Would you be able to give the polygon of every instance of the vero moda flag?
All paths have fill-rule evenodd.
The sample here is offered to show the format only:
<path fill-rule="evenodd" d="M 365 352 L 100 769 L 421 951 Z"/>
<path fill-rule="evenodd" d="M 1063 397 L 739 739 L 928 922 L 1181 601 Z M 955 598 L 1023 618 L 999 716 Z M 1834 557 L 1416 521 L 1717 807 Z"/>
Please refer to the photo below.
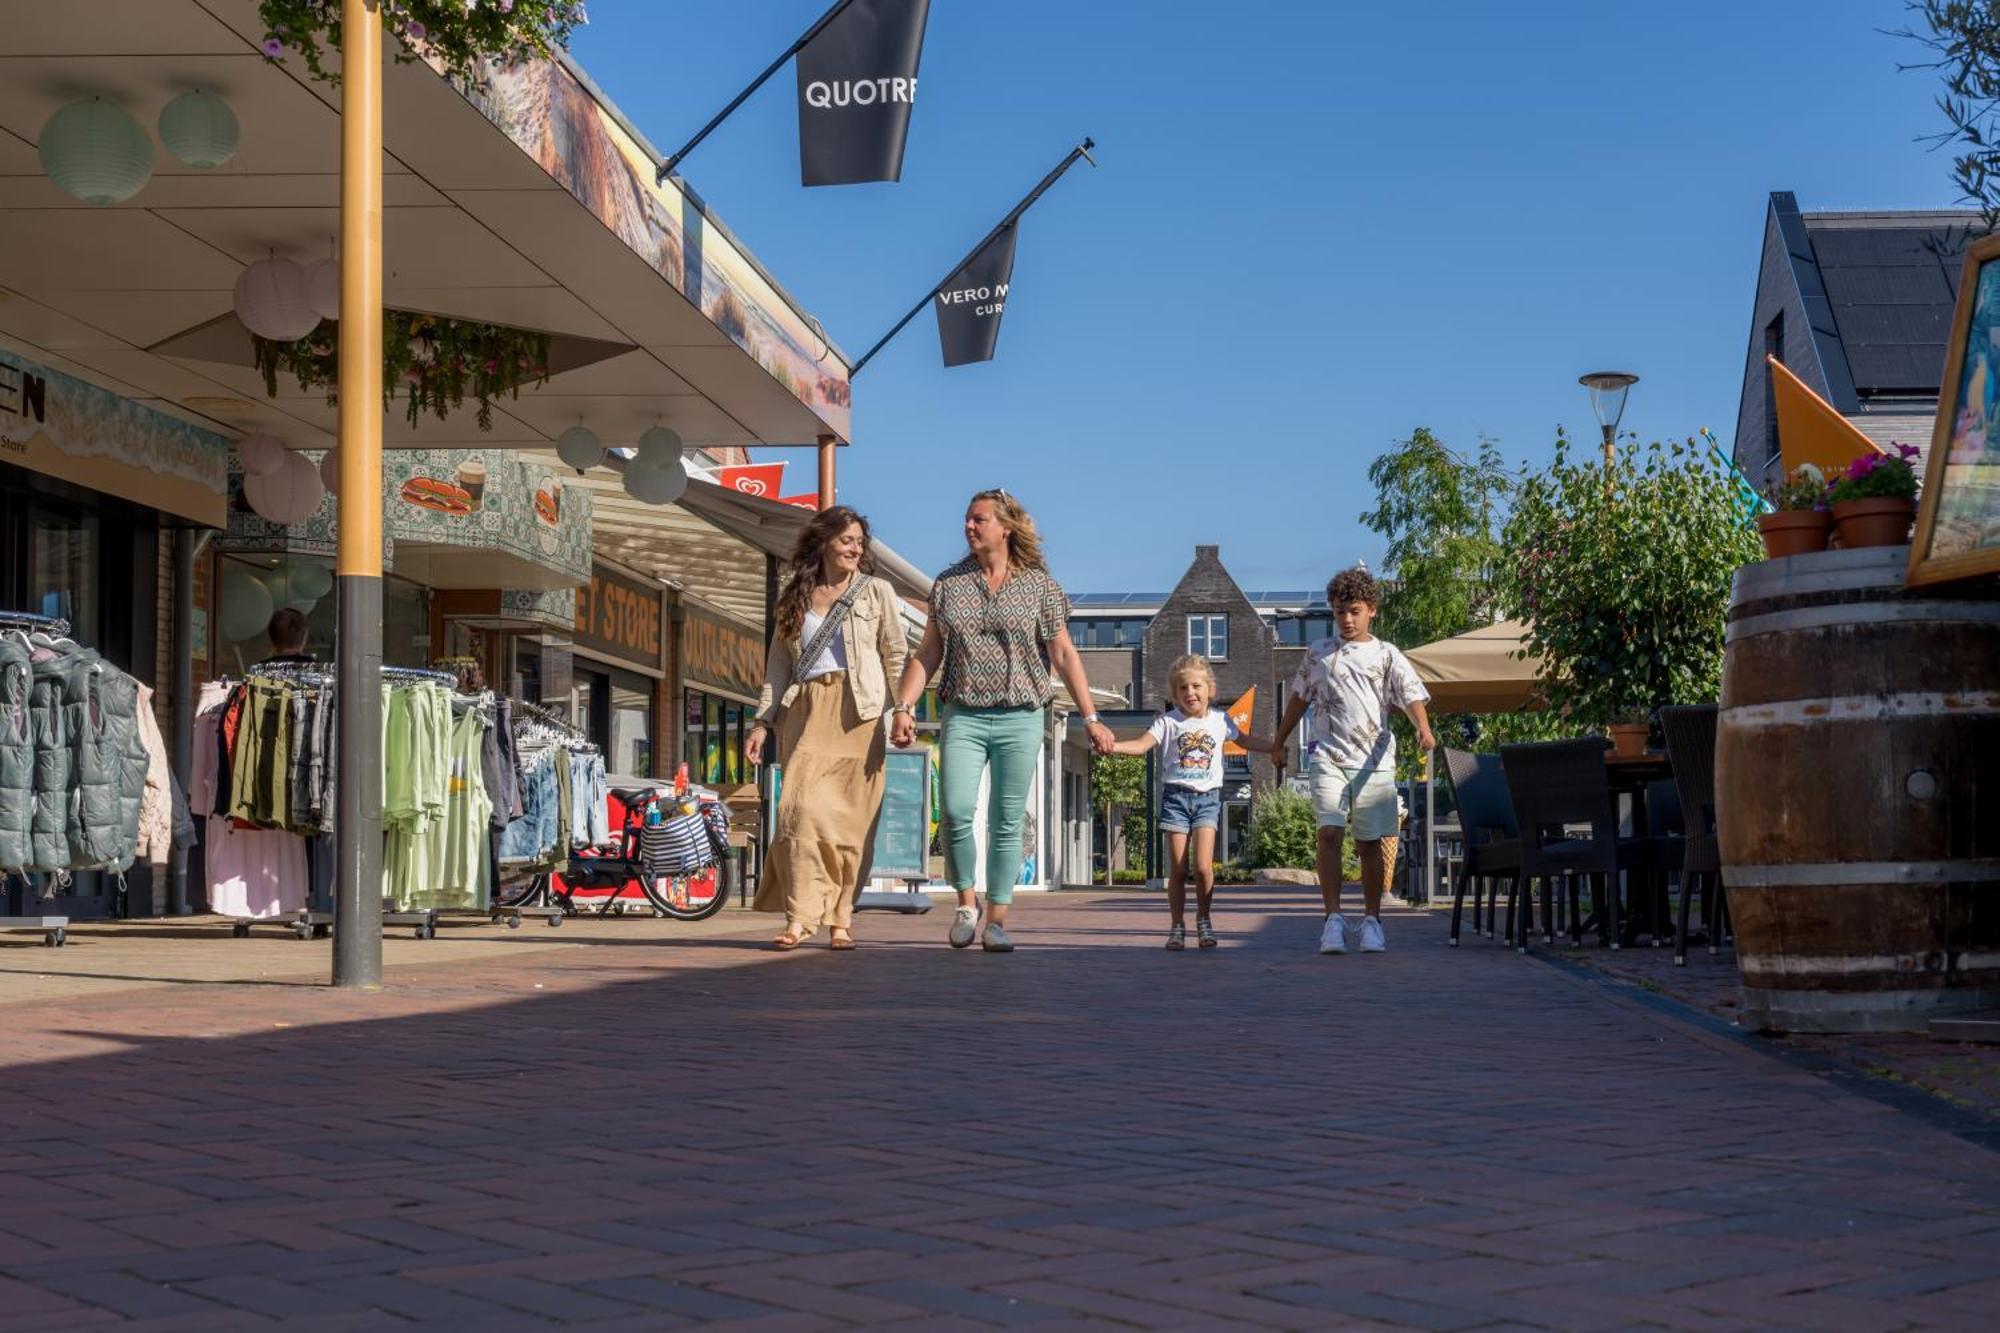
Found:
<path fill-rule="evenodd" d="M 853 0 L 799 52 L 796 62 L 799 97 L 799 139 L 803 185 L 813 186 L 899 180 L 915 93 L 930 0 Z"/>
<path fill-rule="evenodd" d="M 945 368 L 991 360 L 994 355 L 1015 259 L 1017 225 L 1010 224 L 1000 229 L 936 291 L 934 299 Z"/>

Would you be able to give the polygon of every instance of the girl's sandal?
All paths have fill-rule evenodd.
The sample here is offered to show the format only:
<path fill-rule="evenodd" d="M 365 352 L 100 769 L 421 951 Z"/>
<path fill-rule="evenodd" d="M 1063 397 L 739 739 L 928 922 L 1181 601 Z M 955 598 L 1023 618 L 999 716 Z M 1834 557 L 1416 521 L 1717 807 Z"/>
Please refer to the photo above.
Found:
<path fill-rule="evenodd" d="M 1185 949 L 1185 929 L 1183 925 L 1176 924 L 1171 927 L 1165 947 L 1168 951 L 1181 951 Z"/>
<path fill-rule="evenodd" d="M 1215 948 L 1218 942 L 1209 918 L 1198 918 L 1197 927 L 1198 947 L 1204 949 Z"/>

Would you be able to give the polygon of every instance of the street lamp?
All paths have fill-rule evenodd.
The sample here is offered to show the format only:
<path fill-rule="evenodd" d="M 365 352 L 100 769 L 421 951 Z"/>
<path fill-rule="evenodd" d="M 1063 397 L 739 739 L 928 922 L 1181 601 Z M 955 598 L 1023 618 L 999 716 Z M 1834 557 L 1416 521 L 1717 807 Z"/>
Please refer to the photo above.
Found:
<path fill-rule="evenodd" d="M 1578 382 L 1588 389 L 1593 410 L 1602 430 L 1605 461 L 1609 465 L 1615 453 L 1615 437 L 1630 386 L 1636 383 L 1639 377 L 1631 373 L 1616 371 L 1600 371 L 1582 375 Z"/>

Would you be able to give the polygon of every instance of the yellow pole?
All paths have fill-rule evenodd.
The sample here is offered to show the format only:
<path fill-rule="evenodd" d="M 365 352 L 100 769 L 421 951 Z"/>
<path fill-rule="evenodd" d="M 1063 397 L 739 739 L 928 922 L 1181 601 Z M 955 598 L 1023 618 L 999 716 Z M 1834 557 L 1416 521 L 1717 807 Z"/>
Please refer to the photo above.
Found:
<path fill-rule="evenodd" d="M 342 987 L 377 989 L 381 986 L 381 782 L 380 668 L 382 657 L 382 530 L 383 324 L 382 47 L 380 0 L 343 0 L 338 427 L 339 436 L 337 694 L 338 736 L 336 906 L 333 983 Z"/>

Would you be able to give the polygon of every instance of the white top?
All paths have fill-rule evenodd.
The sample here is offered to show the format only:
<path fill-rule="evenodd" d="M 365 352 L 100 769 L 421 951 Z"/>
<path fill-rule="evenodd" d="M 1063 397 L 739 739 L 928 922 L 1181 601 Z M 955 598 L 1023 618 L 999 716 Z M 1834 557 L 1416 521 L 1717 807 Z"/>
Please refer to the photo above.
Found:
<path fill-rule="evenodd" d="M 830 642 L 815 662 L 801 664 L 793 679 L 803 682 L 847 670 L 848 662 L 845 638 L 846 621 L 836 630 Z M 824 622 L 825 615 L 808 610 L 803 621 L 800 642 L 801 649 L 810 644 Z"/>
<path fill-rule="evenodd" d="M 1159 715 L 1147 730 L 1161 750 L 1165 784 L 1199 791 L 1218 790 L 1224 781 L 1223 742 L 1241 739 L 1243 733 L 1222 709 L 1212 706 L 1201 717 L 1190 717 L 1177 707 Z"/>
<path fill-rule="evenodd" d="M 1393 772 L 1396 742 L 1388 724 L 1391 711 L 1431 697 L 1402 652 L 1385 641 L 1372 638 L 1363 642 L 1346 642 L 1336 637 L 1314 642 L 1290 685 L 1294 695 L 1303 698 L 1311 708 L 1309 739 L 1338 767 L 1349 769 L 1378 768 Z"/>

